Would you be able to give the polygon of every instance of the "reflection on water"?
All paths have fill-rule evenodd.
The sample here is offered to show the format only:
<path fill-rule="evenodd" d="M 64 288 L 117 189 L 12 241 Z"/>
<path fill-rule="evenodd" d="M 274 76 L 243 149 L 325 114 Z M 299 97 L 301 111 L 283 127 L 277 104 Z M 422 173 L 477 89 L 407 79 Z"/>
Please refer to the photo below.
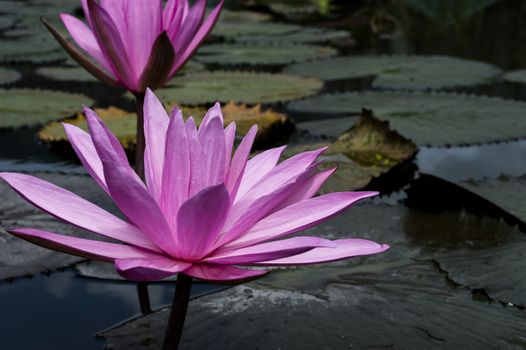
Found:
<path fill-rule="evenodd" d="M 90 350 L 103 347 L 103 340 L 93 338 L 94 334 L 139 313 L 136 285 L 132 283 L 109 282 L 75 277 L 73 272 L 68 270 L 47 276 L 42 275 L 31 278 L 18 279 L 11 283 L 0 283 L 0 308 L 2 315 L 0 319 L 0 338 L 2 342 L 1 349 L 34 350 L 38 348 L 60 350 Z M 174 288 L 174 283 L 149 285 L 149 291 L 152 308 L 156 309 L 171 302 Z M 198 294 L 219 288 L 208 284 L 194 284 L 192 293 Z M 41 348 L 36 345 L 43 344 Z M 26 329 L 26 333 L 20 331 Z"/>
<path fill-rule="evenodd" d="M 495 178 L 502 174 L 516 176 L 526 174 L 526 162 L 524 161 L 526 152 L 526 140 L 521 140 L 517 141 L 494 144 L 488 144 L 465 147 L 439 148 L 430 148 L 422 147 L 417 157 L 417 163 L 421 172 L 427 173 L 453 181 L 457 181 L 471 179 L 478 179 L 486 177 Z"/>

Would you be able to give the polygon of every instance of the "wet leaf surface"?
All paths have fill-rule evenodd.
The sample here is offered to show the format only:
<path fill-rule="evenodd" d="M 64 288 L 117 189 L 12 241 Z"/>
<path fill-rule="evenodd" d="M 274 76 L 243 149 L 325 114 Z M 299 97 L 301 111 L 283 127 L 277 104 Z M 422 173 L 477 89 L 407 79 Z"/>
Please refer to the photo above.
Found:
<path fill-rule="evenodd" d="M 259 44 L 230 44 L 216 44 L 203 46 L 200 50 L 195 59 L 201 62 L 209 64 L 216 64 L 224 66 L 241 65 L 283 65 L 294 62 L 301 62 L 333 56 L 337 54 L 336 50 L 329 47 L 309 45 L 301 45 L 267 44 L 263 43 Z"/>
<path fill-rule="evenodd" d="M 314 94 L 322 88 L 323 83 L 317 79 L 297 77 L 290 75 L 232 71 L 234 72 L 203 72 L 180 77 L 174 81 L 174 85 L 157 90 L 156 95 L 163 101 L 175 102 L 181 105 L 204 105 L 213 103 L 217 101 L 253 104 L 262 103 L 273 103 L 292 100 Z"/>
<path fill-rule="evenodd" d="M 24 200 L 2 181 L 0 185 L 0 227 L 0 280 L 37 274 L 68 266 L 84 259 L 42 248 L 6 233 L 5 228 L 21 227 L 37 228 L 79 237 L 94 237 L 87 232 L 64 223 L 33 207 Z M 67 189 L 90 201 L 115 213 L 116 209 L 109 198 L 90 177 L 82 175 L 51 173 L 34 173 L 33 175 Z"/>
<path fill-rule="evenodd" d="M 360 78 L 371 76 L 375 77 L 371 85 L 376 88 L 412 90 L 440 89 L 458 87 L 471 86 L 490 82 L 496 79 L 502 72 L 496 67 L 485 63 L 444 56 L 348 56 L 292 65 L 285 69 L 286 73 L 319 78 L 326 81 Z"/>
<path fill-rule="evenodd" d="M 0 67 L 0 85 L 7 85 L 13 83 L 17 81 L 21 78 L 21 75 L 17 70 Z"/>
<path fill-rule="evenodd" d="M 35 125 L 40 125 L 50 121 L 66 117 L 75 113 L 81 105 L 90 105 L 94 102 L 89 98 L 83 95 L 47 90 L 13 89 L 8 90 L 0 89 L 0 113 L 2 116 L 0 119 L 0 129 L 5 128 L 14 128 Z"/>
<path fill-rule="evenodd" d="M 446 273 L 433 263 L 433 258 L 444 257 L 463 249 L 482 249 L 498 242 L 504 242 L 517 236 L 516 230 L 498 220 L 451 212 L 426 212 L 395 206 L 365 204 L 356 206 L 308 233 L 334 238 L 350 236 L 368 238 L 391 244 L 392 248 L 387 253 L 315 267 L 278 270 L 259 280 L 193 301 L 190 306 L 182 346 L 188 349 L 228 348 L 233 349 L 272 348 L 302 349 L 339 348 L 358 348 L 435 349 L 452 348 L 475 349 L 485 348 L 520 349 L 526 345 L 526 339 L 522 326 L 526 320 L 526 314 L 517 308 L 505 306 L 469 289 L 450 282 Z M 161 342 L 168 312 L 164 310 L 135 320 L 101 334 L 108 341 L 107 349 L 157 349 Z M 513 255 L 507 266 L 521 267 L 521 257 Z M 520 293 L 522 286 L 514 284 L 513 289 Z M 524 279 L 524 269 L 518 273 Z M 479 241 L 473 248 L 473 240 Z"/>
<path fill-rule="evenodd" d="M 226 40 L 234 40 L 236 37 L 241 35 L 246 36 L 257 36 L 268 35 L 277 36 L 292 33 L 301 30 L 300 26 L 292 24 L 269 22 L 239 21 L 240 22 L 225 22 L 221 21 L 215 26 L 212 34 L 213 36 L 222 38 Z"/>
<path fill-rule="evenodd" d="M 341 30 L 334 30 L 311 27 L 302 27 L 301 30 L 284 34 L 276 35 L 241 35 L 235 38 L 235 42 L 258 43 L 275 43 L 279 42 L 284 43 L 300 43 L 304 44 L 309 43 L 337 43 L 346 40 L 351 40 L 351 35 L 349 31 Z"/>
<path fill-rule="evenodd" d="M 358 92 L 352 93 L 324 94 L 289 103 L 288 110 L 301 115 L 297 121 L 319 118 L 319 115 L 343 117 L 358 113 L 364 107 L 372 110 L 377 118 L 389 122 L 391 127 L 420 146 L 430 146 L 439 147 L 503 141 L 526 137 L 526 118 L 523 118 L 526 103 L 491 97 L 478 97 L 459 94 L 439 93 L 378 92 Z M 328 137 L 337 137 L 355 118 L 347 118 L 328 122 L 326 118 L 322 121 L 302 124 L 297 127 L 316 134 L 319 127 Z"/>

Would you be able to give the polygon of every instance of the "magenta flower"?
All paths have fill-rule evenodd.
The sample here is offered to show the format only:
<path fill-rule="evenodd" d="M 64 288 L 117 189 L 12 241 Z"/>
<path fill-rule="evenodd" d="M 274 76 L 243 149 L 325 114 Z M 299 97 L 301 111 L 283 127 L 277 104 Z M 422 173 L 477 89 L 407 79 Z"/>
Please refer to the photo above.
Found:
<path fill-rule="evenodd" d="M 198 0 L 190 7 L 188 0 L 168 0 L 163 10 L 162 0 L 102 0 L 98 3 L 94 0 L 81 0 L 88 25 L 68 14 L 61 14 L 61 19 L 74 40 L 82 50 L 91 56 L 95 63 L 89 59 L 48 23 L 44 20 L 45 25 L 68 53 L 82 66 L 101 81 L 114 85 L 120 85 L 134 93 L 144 93 L 147 87 L 156 89 L 172 78 L 191 56 L 212 29 L 220 13 L 222 1 L 204 21 L 206 0 Z"/>
<path fill-rule="evenodd" d="M 91 109 L 85 108 L 89 129 L 89 134 L 72 125 L 64 124 L 70 142 L 85 167 L 94 179 L 111 197 L 127 219 L 123 220 L 66 190 L 32 176 L 14 173 L 1 173 L 0 177 L 33 205 L 71 224 L 121 242 L 113 243 L 72 237 L 30 228 L 11 229 L 9 233 L 48 248 L 97 260 L 115 263 L 118 273 L 130 280 L 143 281 L 158 280 L 181 272 L 199 279 L 217 281 L 243 279 L 265 274 L 264 270 L 244 269 L 238 266 L 280 266 L 314 264 L 381 252 L 389 246 L 362 239 L 330 240 L 308 236 L 288 236 L 323 222 L 363 198 L 374 196 L 376 192 L 341 192 L 312 197 L 335 169 L 317 172 L 318 158 L 324 149 L 302 153 L 277 164 L 284 147 L 274 148 L 247 159 L 258 127 L 253 126 L 232 155 L 236 126 L 233 122 L 223 130 L 223 119 L 219 103 L 210 109 L 197 130 L 193 117 L 184 122 L 180 109 L 174 109 L 170 119 L 159 101 L 148 89 L 144 106 L 146 146 L 145 157 L 145 184 L 133 171 L 118 140 Z"/>

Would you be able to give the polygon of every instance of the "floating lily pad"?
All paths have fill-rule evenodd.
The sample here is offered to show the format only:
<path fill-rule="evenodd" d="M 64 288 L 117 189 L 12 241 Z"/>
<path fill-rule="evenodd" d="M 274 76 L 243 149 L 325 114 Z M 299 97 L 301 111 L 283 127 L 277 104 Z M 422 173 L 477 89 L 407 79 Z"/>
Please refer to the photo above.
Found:
<path fill-rule="evenodd" d="M 157 96 L 163 101 L 175 102 L 181 105 L 201 105 L 213 103 L 217 101 L 230 101 L 249 104 L 282 102 L 296 99 L 314 94 L 322 88 L 323 84 L 320 80 L 313 78 L 303 78 L 290 75 L 247 72 L 239 72 L 203 72 L 181 77 L 175 80 L 173 86 L 160 89 L 156 91 Z"/>
<path fill-rule="evenodd" d="M 53 80 L 64 81 L 89 82 L 99 81 L 81 67 L 42 67 L 36 70 L 37 74 Z"/>
<path fill-rule="evenodd" d="M 0 90 L 0 128 L 12 128 L 43 124 L 52 120 L 60 119 L 73 114 L 84 104 L 89 106 L 93 101 L 89 98 L 82 95 L 46 90 L 13 89 L 7 90 Z"/>
<path fill-rule="evenodd" d="M 37 228 L 79 237 L 87 237 L 87 233 L 70 225 L 63 223 L 38 209 L 31 206 L 2 181 L 0 185 L 0 226 L 0 279 L 13 278 L 40 273 L 71 265 L 84 259 L 42 248 L 6 233 L 5 229 L 15 227 L 26 227 Z M 90 177 L 82 175 L 64 174 L 37 173 L 33 175 L 67 189 L 92 202 L 102 206 L 115 212 L 115 208 L 107 196 Z"/>
<path fill-rule="evenodd" d="M 523 84 L 526 83 L 526 69 L 522 69 L 520 70 L 512 71 L 508 72 L 503 75 L 503 80 L 510 82 Z"/>
<path fill-rule="evenodd" d="M 391 89 L 420 90 L 432 89 L 432 90 L 457 87 L 471 86 L 490 82 L 496 79 L 501 73 L 499 69 L 489 64 L 444 56 L 350 56 L 293 65 L 286 68 L 286 73 L 319 78 L 326 81 L 359 78 L 374 76 L 373 87 Z"/>
<path fill-rule="evenodd" d="M 253 22 L 251 23 L 260 22 L 268 22 L 273 17 L 269 14 L 260 12 L 250 11 L 234 11 L 226 9 L 222 9 L 221 14 L 218 21 L 219 23 L 246 22 Z"/>
<path fill-rule="evenodd" d="M 277 36 L 298 31 L 302 28 L 297 25 L 291 24 L 271 22 L 238 21 L 240 22 L 219 22 L 214 28 L 211 34 L 216 37 L 220 37 L 227 40 L 232 40 L 241 35 L 245 36 L 256 35 L 260 36 L 263 35 L 273 35 Z"/>
<path fill-rule="evenodd" d="M 57 62 L 63 60 L 67 57 L 63 50 L 61 50 L 58 44 L 45 41 L 32 40 L 1 40 L 0 44 L 2 48 L 0 52 L 0 62 L 31 63 L 40 64 L 38 63 Z"/>
<path fill-rule="evenodd" d="M 225 124 L 235 121 L 237 125 L 237 131 L 238 135 L 245 135 L 253 124 L 259 124 L 258 135 L 255 142 L 258 147 L 270 146 L 283 139 L 291 133 L 293 127 L 286 115 L 269 110 L 263 111 L 259 105 L 251 108 L 241 105 L 237 105 L 232 102 L 222 107 L 223 114 L 225 118 Z M 105 109 L 94 109 L 97 113 L 108 126 L 116 135 L 125 148 L 131 151 L 135 145 L 136 131 L 136 117 L 135 113 L 126 111 L 113 107 Z M 61 123 L 57 121 L 49 123 L 39 131 L 38 136 L 40 140 L 50 143 L 65 142 L 67 138 Z M 187 108 L 183 107 L 184 116 L 194 116 L 198 125 L 207 111 L 207 108 Z M 65 120 L 65 122 L 78 126 L 87 131 L 87 124 L 84 116 L 81 112 L 76 117 Z M 167 110 L 171 110 L 171 105 Z"/>
<path fill-rule="evenodd" d="M 304 27 L 300 30 L 280 35 L 241 35 L 235 38 L 235 42 L 260 43 L 275 43 L 279 42 L 286 43 L 325 43 L 338 42 L 344 40 L 351 40 L 351 35 L 349 31 L 339 30 L 331 30 L 322 28 L 308 27 Z"/>
<path fill-rule="evenodd" d="M 503 141 L 526 137 L 526 119 L 524 115 L 526 108 L 526 103 L 495 98 L 439 93 L 426 94 L 422 93 L 388 92 L 361 92 L 355 93 L 326 94 L 293 102 L 288 105 L 289 111 L 308 116 L 340 117 L 358 113 L 362 107 L 372 109 L 376 117 L 381 120 L 389 121 L 392 128 L 419 145 L 427 145 L 439 147 Z M 336 121 L 330 124 L 335 128 L 331 131 L 325 128 L 325 133 L 333 137 L 339 135 L 354 118 L 346 118 L 341 120 L 341 124 Z M 328 120 L 323 120 L 318 123 L 312 122 L 298 127 L 306 128 L 313 133 L 317 133 L 318 126 L 322 127 Z"/>
<path fill-rule="evenodd" d="M 21 75 L 17 70 L 5 68 L 0 67 L 0 85 L 4 85 L 13 83 L 17 81 L 21 78 Z"/>
<path fill-rule="evenodd" d="M 199 50 L 199 54 L 196 56 L 196 60 L 204 63 L 224 65 L 237 65 L 241 64 L 252 65 L 282 65 L 294 62 L 300 62 L 333 56 L 338 53 L 335 49 L 328 47 L 309 45 L 295 45 L 257 44 L 227 44 L 216 44 L 204 46 Z"/>
<path fill-rule="evenodd" d="M 13 26 L 16 20 L 16 17 L 12 16 L 5 15 L 1 15 L 0 18 L 0 30 L 4 30 L 8 28 Z"/>
<path fill-rule="evenodd" d="M 378 186 L 380 185 L 371 183 L 374 181 L 378 182 L 380 177 L 384 176 L 392 178 L 394 174 L 408 170 L 406 165 L 414 158 L 418 150 L 415 144 L 401 136 L 395 131 L 390 130 L 389 123 L 380 121 L 373 117 L 368 111 L 364 111 L 364 115 L 347 131 L 340 135 L 338 139 L 332 143 L 322 143 L 299 146 L 286 151 L 286 156 L 291 156 L 302 151 L 317 149 L 324 146 L 330 147 L 325 153 L 331 160 L 321 165 L 322 168 L 328 168 L 338 164 L 338 169 L 329 179 L 322 188 L 322 192 L 346 191 L 364 189 Z"/>

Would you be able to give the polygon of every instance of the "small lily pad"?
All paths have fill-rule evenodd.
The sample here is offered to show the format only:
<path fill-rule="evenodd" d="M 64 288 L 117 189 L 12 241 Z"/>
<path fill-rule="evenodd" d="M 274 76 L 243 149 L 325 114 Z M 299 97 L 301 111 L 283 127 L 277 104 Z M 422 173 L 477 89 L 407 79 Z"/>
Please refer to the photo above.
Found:
<path fill-rule="evenodd" d="M 258 43 L 276 43 L 280 42 L 285 43 L 299 43 L 303 44 L 312 43 L 326 43 L 339 42 L 345 40 L 351 40 L 351 35 L 349 31 L 341 30 L 331 30 L 322 28 L 308 27 L 302 27 L 300 30 L 284 34 L 276 35 L 241 35 L 235 38 L 235 42 Z"/>
<path fill-rule="evenodd" d="M 266 22 L 271 20 L 272 16 L 269 14 L 260 12 L 252 11 L 235 11 L 226 9 L 222 9 L 221 14 L 218 21 L 220 23 L 227 23 L 250 22 L 254 23 L 259 22 Z"/>
<path fill-rule="evenodd" d="M 526 83 L 526 69 L 522 69 L 520 70 L 512 71 L 508 72 L 503 75 L 503 80 L 510 82 L 523 84 Z"/>
<path fill-rule="evenodd" d="M 0 62 L 29 63 L 39 64 L 41 63 L 58 62 L 66 59 L 66 55 L 63 50 L 61 50 L 58 44 L 45 41 L 32 40 L 1 40 L 0 43 L 2 49 L 0 53 Z"/>
<path fill-rule="evenodd" d="M 284 72 L 304 76 L 316 77 L 327 81 L 362 78 L 370 76 L 374 76 L 373 87 L 387 89 L 422 90 L 431 90 L 478 85 L 490 82 L 496 79 L 502 73 L 499 69 L 489 64 L 445 56 L 349 56 L 292 65 L 286 68 Z"/>
<path fill-rule="evenodd" d="M 216 37 L 222 38 L 226 40 L 232 40 L 241 35 L 245 36 L 258 35 L 258 36 L 265 35 L 272 35 L 277 36 L 299 31 L 301 27 L 297 25 L 291 24 L 271 22 L 259 22 L 247 21 L 231 22 L 221 21 L 215 26 L 211 34 Z"/>
<path fill-rule="evenodd" d="M 313 78 L 304 78 L 290 75 L 232 71 L 227 72 L 217 71 L 197 73 L 181 77 L 173 81 L 174 85 L 157 90 L 156 94 L 161 100 L 175 102 L 181 105 L 204 105 L 213 103 L 217 101 L 232 101 L 238 103 L 256 104 L 261 103 L 273 103 L 293 100 L 314 94 L 322 88 L 323 84 L 320 80 Z"/>
<path fill-rule="evenodd" d="M 36 274 L 68 266 L 83 260 L 82 258 L 45 249 L 6 233 L 5 229 L 16 227 L 26 227 L 37 228 L 79 237 L 89 237 L 87 232 L 61 222 L 29 204 L 3 182 L 0 185 L 0 226 L 0 280 Z M 107 196 L 90 177 L 83 175 L 48 173 L 34 173 L 33 175 L 67 189 L 92 202 L 116 212 L 115 208 Z"/>
<path fill-rule="evenodd" d="M 232 102 L 222 107 L 223 114 L 225 118 L 225 124 L 235 121 L 237 125 L 237 133 L 242 136 L 246 134 L 252 125 L 257 124 L 259 125 L 258 135 L 255 142 L 257 146 L 261 147 L 270 146 L 281 140 L 290 134 L 293 127 L 286 115 L 269 110 L 263 111 L 259 105 L 251 108 L 244 105 L 237 105 Z M 95 109 L 95 111 L 115 134 L 126 149 L 132 151 L 135 144 L 136 134 L 136 114 L 113 107 L 105 109 Z M 40 140 L 50 143 L 65 142 L 67 138 L 61 123 L 57 121 L 49 123 L 39 131 L 38 136 Z M 194 116 L 198 125 L 200 123 L 207 110 L 199 107 L 193 108 L 183 108 L 184 117 Z M 83 129 L 88 130 L 84 114 L 80 113 L 74 117 L 63 121 L 78 126 Z M 171 105 L 167 110 L 171 110 Z"/>
<path fill-rule="evenodd" d="M 412 140 L 418 145 L 427 145 L 437 147 L 506 141 L 512 139 L 526 138 L 526 119 L 523 114 L 526 109 L 526 103 L 517 101 L 504 100 L 499 98 L 470 96 L 461 94 L 389 92 L 358 92 L 350 93 L 326 94 L 292 102 L 288 106 L 289 111 L 306 116 L 343 117 L 358 113 L 362 107 L 372 109 L 378 119 L 390 122 L 391 127 L 402 135 Z M 354 118 L 346 118 L 341 120 L 341 126 L 337 120 L 330 124 L 335 128 L 330 136 L 335 136 L 342 132 L 346 126 Z M 329 121 L 323 120 L 318 123 L 310 122 L 306 126 L 312 133 L 317 134 L 317 128 Z M 325 133 L 331 132 L 325 128 Z"/>
<path fill-rule="evenodd" d="M 0 129 L 5 128 L 13 128 L 44 124 L 50 121 L 66 117 L 75 113 L 83 105 L 89 105 L 93 103 L 91 99 L 83 95 L 55 91 L 45 90 L 15 89 L 5 90 L 0 89 L 0 113 L 2 117 L 0 119 Z"/>
<path fill-rule="evenodd" d="M 41 67 L 36 70 L 36 74 L 43 76 L 52 80 L 64 81 L 87 82 L 95 82 L 98 80 L 81 67 Z"/>
<path fill-rule="evenodd" d="M 7 68 L 0 67 L 0 85 L 7 85 L 13 83 L 17 81 L 21 78 L 21 74 L 16 70 Z"/>
<path fill-rule="evenodd" d="M 199 50 L 199 54 L 196 56 L 196 60 L 204 63 L 224 65 L 228 66 L 233 65 L 283 65 L 294 62 L 300 62 L 333 56 L 338 53 L 335 49 L 328 47 L 309 45 L 295 45 L 257 44 L 233 44 L 226 43 L 222 44 L 215 44 L 204 46 Z"/>

